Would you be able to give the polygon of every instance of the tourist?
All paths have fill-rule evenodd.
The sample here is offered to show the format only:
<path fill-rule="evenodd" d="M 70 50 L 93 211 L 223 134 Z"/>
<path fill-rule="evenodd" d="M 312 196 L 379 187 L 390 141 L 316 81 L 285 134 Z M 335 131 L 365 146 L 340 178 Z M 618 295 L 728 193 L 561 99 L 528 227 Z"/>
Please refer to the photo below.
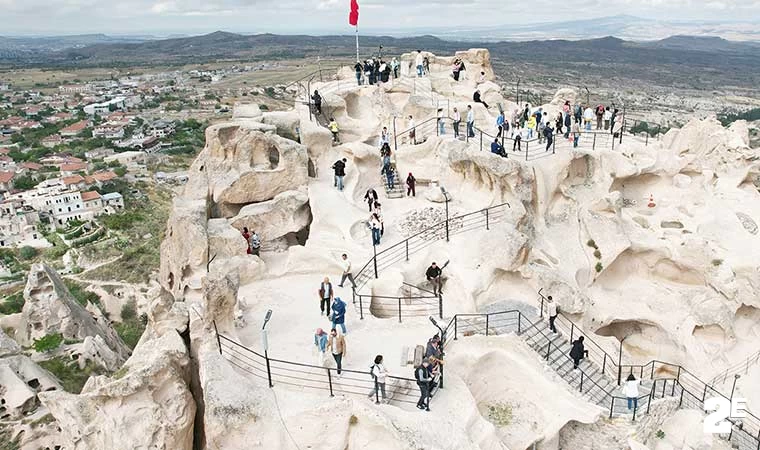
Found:
<path fill-rule="evenodd" d="M 583 109 L 580 103 L 579 103 L 575 105 L 574 112 L 574 116 L 576 123 L 580 124 L 582 120 L 583 116 Z"/>
<path fill-rule="evenodd" d="M 482 100 L 480 91 L 476 89 L 476 90 L 473 94 L 473 101 L 476 103 L 481 103 L 487 109 L 489 108 L 488 104 L 484 101 Z"/>
<path fill-rule="evenodd" d="M 569 135 L 571 131 L 571 126 L 572 120 L 570 114 L 566 114 L 565 116 L 564 114 L 564 138 L 567 139 L 569 138 Z"/>
<path fill-rule="evenodd" d="M 610 128 L 610 124 L 612 117 L 612 112 L 609 106 L 605 109 L 603 116 L 604 126 L 604 130 L 609 130 Z"/>
<path fill-rule="evenodd" d="M 388 64 L 381 60 L 379 66 L 379 74 L 380 80 L 383 84 L 388 82 L 390 78 L 390 74 L 391 70 Z"/>
<path fill-rule="evenodd" d="M 317 90 L 315 90 L 313 96 L 312 94 L 312 99 L 316 113 L 318 114 L 322 114 L 322 99 L 320 95 Z"/>
<path fill-rule="evenodd" d="M 583 114 L 584 126 L 587 131 L 591 131 L 592 123 L 594 115 L 593 109 L 589 106 L 587 106 Z"/>
<path fill-rule="evenodd" d="M 417 50 L 417 53 L 415 59 L 415 63 L 418 77 L 422 77 L 424 68 L 423 66 L 424 60 L 421 50 Z"/>
<path fill-rule="evenodd" d="M 446 135 L 445 134 L 445 119 L 443 113 L 443 109 L 440 107 L 437 111 L 438 134 L 440 136 Z"/>
<path fill-rule="evenodd" d="M 369 223 L 372 235 L 372 241 L 374 246 L 380 245 L 381 232 L 382 226 L 381 219 L 378 215 L 373 213 L 370 217 Z"/>
<path fill-rule="evenodd" d="M 409 140 L 411 144 L 416 145 L 416 125 L 412 115 L 409 115 L 408 120 Z"/>
<path fill-rule="evenodd" d="M 460 71 L 461 73 L 462 67 L 462 61 L 459 59 L 455 59 L 455 60 L 452 67 L 452 71 L 453 77 L 455 81 L 459 81 Z"/>
<path fill-rule="evenodd" d="M 478 84 L 481 84 L 486 82 L 487 81 L 485 72 L 483 71 L 482 70 L 478 79 Z"/>
<path fill-rule="evenodd" d="M 400 64 L 397 58 L 395 57 L 394 57 L 391 62 L 391 67 L 393 74 L 394 78 L 398 78 L 399 76 L 399 70 Z"/>
<path fill-rule="evenodd" d="M 389 156 L 385 156 L 383 160 L 383 165 L 381 171 L 381 175 L 384 174 L 386 178 L 387 188 L 388 190 L 392 190 L 394 187 L 394 171 Z"/>
<path fill-rule="evenodd" d="M 503 147 L 499 141 L 499 138 L 495 138 L 493 142 L 491 144 L 491 151 L 492 153 L 503 157 L 507 155 L 506 154 Z"/>
<path fill-rule="evenodd" d="M 544 130 L 544 136 L 546 139 L 546 151 L 548 152 L 549 150 L 552 146 L 554 139 L 553 131 L 554 131 L 551 126 L 552 125 L 547 125 Z"/>
<path fill-rule="evenodd" d="M 388 162 L 390 162 L 392 152 L 389 143 L 383 143 L 383 144 L 380 150 L 380 155 L 383 160 L 383 164 L 385 164 L 387 159 Z"/>
<path fill-rule="evenodd" d="M 371 367 L 371 372 L 370 372 L 374 379 L 375 385 L 369 395 L 370 400 L 374 396 L 377 400 L 378 388 L 384 402 L 387 398 L 386 393 L 386 383 L 387 371 L 383 364 L 383 359 L 382 355 L 377 355 L 374 360 L 374 363 Z"/>
<path fill-rule="evenodd" d="M 429 367 L 430 363 L 428 359 L 424 358 L 420 366 L 415 369 L 415 378 L 421 393 L 420 399 L 417 403 L 417 408 L 427 410 L 425 411 L 430 411 L 429 405 L 430 389 L 432 378 Z"/>
<path fill-rule="evenodd" d="M 569 116 L 570 114 L 570 101 L 568 100 L 563 104 L 562 111 L 564 116 Z"/>
<path fill-rule="evenodd" d="M 362 77 L 363 67 L 360 61 L 356 61 L 358 62 L 354 65 L 355 73 L 358 85 L 361 86 L 362 84 Z"/>
<path fill-rule="evenodd" d="M 375 84 L 379 84 L 381 83 L 380 70 L 380 63 L 379 59 L 375 58 L 373 58 L 372 68 L 373 70 L 373 75 L 375 82 Z"/>
<path fill-rule="evenodd" d="M 436 333 L 432 338 L 428 340 L 424 357 L 430 360 L 432 365 L 438 364 L 436 363 L 442 360 L 442 356 L 443 354 L 440 348 L 440 336 Z"/>
<path fill-rule="evenodd" d="M 632 372 L 630 373 L 626 379 L 626 381 L 623 387 L 623 393 L 627 399 L 627 406 L 629 410 L 633 409 L 634 411 L 638 408 L 639 386 L 640 381 L 636 379 Z"/>
<path fill-rule="evenodd" d="M 474 126 L 474 113 L 470 104 L 467 107 L 467 135 L 470 139 L 471 138 L 475 137 Z"/>
<path fill-rule="evenodd" d="M 347 254 L 343 253 L 341 257 L 342 259 L 342 263 L 343 271 L 339 285 L 342 288 L 345 281 L 347 279 L 351 282 L 354 289 L 356 288 L 356 284 L 351 270 L 352 266 L 350 261 L 348 258 Z"/>
<path fill-rule="evenodd" d="M 373 73 L 373 68 L 370 60 L 366 60 L 364 64 L 364 72 L 366 80 L 369 85 L 373 84 L 374 80 Z"/>
<path fill-rule="evenodd" d="M 454 136 L 457 140 L 459 137 L 459 129 L 461 122 L 461 116 L 457 108 L 453 108 L 453 118 L 452 123 L 454 134 Z"/>
<path fill-rule="evenodd" d="M 249 239 L 249 243 L 251 254 L 256 256 L 260 256 L 261 239 L 255 231 L 251 231 L 251 234 Z"/>
<path fill-rule="evenodd" d="M 340 140 L 338 135 L 339 131 L 339 127 L 337 123 L 334 118 L 331 118 L 328 127 L 331 132 L 333 136 L 333 144 L 340 144 Z"/>
<path fill-rule="evenodd" d="M 424 74 L 430 75 L 430 70 L 429 59 L 426 55 L 423 59 L 423 66 Z"/>
<path fill-rule="evenodd" d="M 580 121 L 575 121 L 572 126 L 573 140 L 573 147 L 576 148 L 578 147 L 581 134 Z"/>
<path fill-rule="evenodd" d="M 547 296 L 547 312 L 549 319 L 549 327 L 552 332 L 556 334 L 557 330 L 555 325 L 555 321 L 558 314 L 558 307 L 556 302 L 554 302 L 552 296 Z"/>
<path fill-rule="evenodd" d="M 522 135 L 521 130 L 517 130 L 516 134 L 513 134 L 513 152 L 517 151 L 521 151 L 521 142 L 522 138 L 521 133 Z"/>
<path fill-rule="evenodd" d="M 605 111 L 605 107 L 601 104 L 599 104 L 596 108 L 595 112 L 597 121 L 597 125 L 596 130 L 602 130 L 603 126 L 603 120 Z"/>
<path fill-rule="evenodd" d="M 246 242 L 246 253 L 248 254 L 252 254 L 252 251 L 250 243 L 250 237 L 251 235 L 247 227 L 243 227 L 242 235 Z"/>
<path fill-rule="evenodd" d="M 617 119 L 617 114 L 618 116 L 619 111 L 616 107 L 611 114 L 610 123 L 610 127 L 611 133 L 614 133 L 615 124 Z"/>
<path fill-rule="evenodd" d="M 327 348 L 327 343 L 328 339 L 327 335 L 322 328 L 317 328 L 314 337 L 314 343 L 317 348 L 318 352 L 318 361 L 319 365 L 323 365 L 325 361 L 325 355 Z"/>
<path fill-rule="evenodd" d="M 562 113 L 560 112 L 559 112 L 555 120 L 555 130 L 556 128 L 558 134 L 562 134 L 562 130 L 564 122 L 564 118 Z"/>
<path fill-rule="evenodd" d="M 502 134 L 504 130 L 505 119 L 503 110 L 502 112 L 501 110 L 498 115 L 496 120 L 497 132 L 497 138 L 501 138 Z"/>
<path fill-rule="evenodd" d="M 572 342 L 572 347 L 570 353 L 570 355 L 573 360 L 574 364 L 573 369 L 577 369 L 581 360 L 588 355 L 588 351 L 584 348 L 584 337 L 580 336 L 578 339 Z"/>
<path fill-rule="evenodd" d="M 525 108 L 522 113 L 520 124 L 520 128 L 524 128 L 526 124 L 528 121 L 530 114 L 530 108 L 529 104 L 526 103 Z"/>
<path fill-rule="evenodd" d="M 346 344 L 344 336 L 338 334 L 336 329 L 332 327 L 330 334 L 327 345 L 327 348 L 329 348 L 336 363 L 337 369 L 337 373 L 340 377 L 342 369 L 342 361 L 345 356 L 346 350 Z"/>
<path fill-rule="evenodd" d="M 332 328 L 336 329 L 339 324 L 343 335 L 347 335 L 347 331 L 345 325 L 345 321 L 346 303 L 341 300 L 340 297 L 335 297 L 332 304 Z"/>
<path fill-rule="evenodd" d="M 415 188 L 416 184 L 416 179 L 410 171 L 406 180 L 407 190 L 407 197 L 411 195 L 411 196 L 416 197 L 416 192 Z"/>
<path fill-rule="evenodd" d="M 534 115 L 531 115 L 528 120 L 527 125 L 528 134 L 527 138 L 532 139 L 535 133 L 536 127 L 537 127 L 537 123 L 536 119 Z"/>
<path fill-rule="evenodd" d="M 364 199 L 368 204 L 368 212 L 372 212 L 372 207 L 374 203 L 378 200 L 378 196 L 377 192 L 373 188 L 369 188 L 366 192 L 364 198 Z"/>
<path fill-rule="evenodd" d="M 332 168 L 334 171 L 334 187 L 337 187 L 339 191 L 343 191 L 344 187 L 343 180 L 345 176 L 345 169 L 347 160 L 348 159 L 344 158 L 337 161 L 333 164 Z"/>
<path fill-rule="evenodd" d="M 388 131 L 387 127 L 383 127 L 379 140 L 379 142 L 378 146 L 381 148 L 386 144 L 390 145 L 390 141 L 391 137 Z"/>
<path fill-rule="evenodd" d="M 323 312 L 326 316 L 330 316 L 330 306 L 331 302 L 334 297 L 333 287 L 329 279 L 329 277 L 325 277 L 323 281 L 320 285 L 318 292 L 320 301 L 320 305 L 321 315 Z"/>
<path fill-rule="evenodd" d="M 442 272 L 440 268 L 433 262 L 426 272 L 426 276 L 427 280 L 431 283 L 433 290 L 433 294 L 436 295 L 441 293 L 442 282 L 441 277 Z"/>

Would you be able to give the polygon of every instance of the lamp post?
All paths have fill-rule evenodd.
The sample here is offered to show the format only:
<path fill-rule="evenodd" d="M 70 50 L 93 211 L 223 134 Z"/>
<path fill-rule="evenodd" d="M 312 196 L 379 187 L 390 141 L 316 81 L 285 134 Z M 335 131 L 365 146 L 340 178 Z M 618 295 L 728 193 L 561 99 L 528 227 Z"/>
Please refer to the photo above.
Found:
<path fill-rule="evenodd" d="M 446 239 L 447 243 L 449 240 L 449 209 L 448 205 L 450 200 L 450 196 L 449 194 L 443 186 L 440 186 L 440 189 L 444 197 L 445 203 L 445 211 L 446 217 L 445 221 Z"/>
<path fill-rule="evenodd" d="M 268 356 L 268 339 L 267 335 L 266 326 L 270 320 L 272 315 L 272 310 L 270 309 L 266 313 L 262 327 L 261 332 L 262 347 L 263 347 L 267 370 L 268 379 L 269 387 L 272 388 L 273 386 L 271 373 L 270 362 Z"/>
<path fill-rule="evenodd" d="M 730 402 L 733 402 L 733 396 L 735 391 L 737 380 L 742 376 L 739 374 L 735 374 L 730 397 Z"/>

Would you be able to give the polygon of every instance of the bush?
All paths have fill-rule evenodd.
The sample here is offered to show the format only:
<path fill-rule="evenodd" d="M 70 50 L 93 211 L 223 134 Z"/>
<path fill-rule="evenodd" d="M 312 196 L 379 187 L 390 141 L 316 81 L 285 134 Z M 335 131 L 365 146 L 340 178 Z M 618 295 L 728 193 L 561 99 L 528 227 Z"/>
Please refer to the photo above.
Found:
<path fill-rule="evenodd" d="M 488 411 L 488 420 L 498 427 L 502 427 L 507 426 L 511 423 L 513 416 L 512 409 L 511 405 L 504 403 L 496 403 L 487 405 Z"/>
<path fill-rule="evenodd" d="M 593 239 L 591 239 L 587 241 L 587 246 L 597 249 L 598 248 L 597 245 Z"/>
<path fill-rule="evenodd" d="M 83 369 L 79 368 L 77 363 L 68 360 L 68 358 L 62 356 L 58 356 L 42 362 L 37 363 L 42 367 L 50 372 L 60 380 L 65 391 L 76 394 L 80 393 L 85 383 L 92 374 L 99 375 L 106 373 L 102 369 L 89 362 Z"/>
<path fill-rule="evenodd" d="M 601 262 L 597 262 L 596 266 L 595 267 L 596 272 L 599 273 L 603 270 L 603 266 Z"/>
<path fill-rule="evenodd" d="M 71 280 L 66 279 L 64 282 L 65 285 L 73 297 L 81 306 L 86 307 L 88 302 L 97 305 L 101 305 L 100 298 L 97 294 L 90 292 L 86 290 L 86 286 Z"/>
<path fill-rule="evenodd" d="M 123 230 L 132 228 L 135 223 L 144 221 L 144 218 L 140 213 L 132 211 L 126 211 L 126 212 L 106 216 L 99 219 L 108 229 L 115 230 Z"/>
<path fill-rule="evenodd" d="M 19 255 L 22 259 L 26 260 L 30 260 L 36 257 L 38 253 L 37 249 L 34 248 L 29 246 L 24 246 L 19 249 Z"/>
<path fill-rule="evenodd" d="M 663 430 L 659 429 L 656 433 L 656 437 L 659 439 L 663 439 L 665 436 L 665 432 Z"/>
<path fill-rule="evenodd" d="M 131 349 L 135 348 L 145 329 L 145 324 L 142 320 L 135 318 L 130 320 L 126 320 L 121 323 L 114 323 L 113 326 L 117 333 L 128 347 Z"/>
<path fill-rule="evenodd" d="M 22 292 L 18 292 L 8 296 L 0 303 L 0 315 L 6 315 L 20 313 L 25 303 Z"/>
<path fill-rule="evenodd" d="M 54 334 L 50 334 L 46 335 L 39 339 L 35 339 L 32 346 L 37 353 L 42 353 L 57 349 L 63 342 L 63 336 L 59 333 Z"/>
<path fill-rule="evenodd" d="M 595 250 L 593 254 L 597 259 L 601 259 L 602 255 L 600 251 L 598 249 L 596 250 Z"/>
<path fill-rule="evenodd" d="M 137 317 L 137 313 L 136 306 L 134 301 L 130 301 L 122 306 L 121 311 L 121 317 L 122 321 L 127 321 L 135 319 Z"/>

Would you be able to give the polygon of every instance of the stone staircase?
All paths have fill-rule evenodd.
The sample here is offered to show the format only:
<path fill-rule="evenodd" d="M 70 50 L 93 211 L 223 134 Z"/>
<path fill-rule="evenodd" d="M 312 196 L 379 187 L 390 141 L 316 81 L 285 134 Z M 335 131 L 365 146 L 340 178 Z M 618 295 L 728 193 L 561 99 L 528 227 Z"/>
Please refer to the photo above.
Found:
<path fill-rule="evenodd" d="M 397 168 L 393 174 L 393 187 L 389 186 L 387 182 L 387 178 L 385 174 L 380 174 L 380 181 L 384 187 L 387 198 L 403 198 L 405 195 L 405 184 L 399 178 L 399 172 Z"/>

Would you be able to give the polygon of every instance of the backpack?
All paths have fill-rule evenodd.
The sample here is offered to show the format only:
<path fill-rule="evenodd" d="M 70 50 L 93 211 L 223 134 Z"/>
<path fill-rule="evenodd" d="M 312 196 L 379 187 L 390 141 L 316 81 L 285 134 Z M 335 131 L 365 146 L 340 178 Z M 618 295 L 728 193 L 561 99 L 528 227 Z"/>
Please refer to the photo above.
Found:
<path fill-rule="evenodd" d="M 369 367 L 369 374 L 372 379 L 376 379 L 376 377 L 373 372 L 374 369 L 376 365 L 374 364 Z"/>

